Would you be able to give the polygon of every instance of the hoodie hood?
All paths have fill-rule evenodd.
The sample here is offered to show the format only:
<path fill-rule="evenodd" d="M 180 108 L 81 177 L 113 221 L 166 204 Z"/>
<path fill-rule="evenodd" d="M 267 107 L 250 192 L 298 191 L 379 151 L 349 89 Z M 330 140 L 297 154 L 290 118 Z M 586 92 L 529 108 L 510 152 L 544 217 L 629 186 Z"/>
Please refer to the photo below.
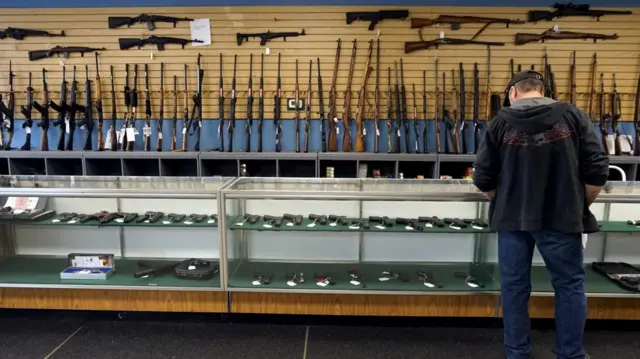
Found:
<path fill-rule="evenodd" d="M 508 107 L 501 110 L 503 116 L 511 127 L 521 132 L 532 134 L 543 132 L 550 129 L 560 121 L 567 109 L 562 103 L 546 97 L 539 97 L 537 98 L 529 98 L 520 100 Z"/>

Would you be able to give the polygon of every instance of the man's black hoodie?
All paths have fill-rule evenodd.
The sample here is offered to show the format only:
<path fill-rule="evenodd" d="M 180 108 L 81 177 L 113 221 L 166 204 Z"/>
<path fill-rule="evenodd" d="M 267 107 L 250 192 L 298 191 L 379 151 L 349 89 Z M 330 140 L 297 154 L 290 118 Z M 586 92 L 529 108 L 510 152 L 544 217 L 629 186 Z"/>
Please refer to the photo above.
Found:
<path fill-rule="evenodd" d="M 609 161 L 587 115 L 572 105 L 545 98 L 528 98 L 516 102 L 509 108 L 504 108 L 490 122 L 483 141 L 478 149 L 475 165 L 474 183 L 483 192 L 495 191 L 495 196 L 490 205 L 490 221 L 492 229 L 498 231 L 538 231 L 545 230 L 569 233 L 590 233 L 598 230 L 598 225 L 586 202 L 585 184 L 602 186 L 607 182 Z"/>

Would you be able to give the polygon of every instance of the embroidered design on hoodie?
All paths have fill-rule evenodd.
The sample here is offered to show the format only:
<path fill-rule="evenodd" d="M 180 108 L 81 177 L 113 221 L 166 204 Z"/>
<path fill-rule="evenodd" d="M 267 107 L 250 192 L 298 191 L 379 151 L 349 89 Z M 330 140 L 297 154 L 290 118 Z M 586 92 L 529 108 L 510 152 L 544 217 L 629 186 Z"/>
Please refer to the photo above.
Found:
<path fill-rule="evenodd" d="M 528 146 L 538 146 L 565 139 L 570 137 L 572 132 L 566 124 L 560 123 L 556 123 L 552 128 L 541 133 L 531 134 L 526 133 L 513 129 L 509 130 L 503 137 L 503 143 L 510 145 L 527 147 Z"/>

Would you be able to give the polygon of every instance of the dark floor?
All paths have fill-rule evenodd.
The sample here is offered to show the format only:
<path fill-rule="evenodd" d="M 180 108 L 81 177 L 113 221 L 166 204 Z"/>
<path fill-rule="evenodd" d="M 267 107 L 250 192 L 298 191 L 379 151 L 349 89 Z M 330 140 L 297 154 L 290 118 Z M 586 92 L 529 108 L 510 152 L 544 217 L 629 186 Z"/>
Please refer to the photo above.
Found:
<path fill-rule="evenodd" d="M 269 320 L 270 324 L 250 324 L 247 320 L 230 322 L 228 317 L 224 321 L 180 320 L 120 320 L 115 315 L 89 318 L 78 316 L 39 315 L 17 316 L 0 312 L 0 359 L 67 359 L 116 359 L 170 359 L 186 358 L 210 359 L 248 359 L 253 358 L 272 359 L 389 359 L 504 358 L 501 344 L 502 336 L 500 328 L 459 327 L 429 327 L 318 325 L 298 325 L 286 319 L 287 324 L 271 324 L 279 320 Z M 637 331 L 588 330 L 584 344 L 593 359 L 640 359 L 640 337 Z M 550 351 L 554 341 L 554 331 L 537 329 L 532 332 L 535 359 L 555 358 Z"/>

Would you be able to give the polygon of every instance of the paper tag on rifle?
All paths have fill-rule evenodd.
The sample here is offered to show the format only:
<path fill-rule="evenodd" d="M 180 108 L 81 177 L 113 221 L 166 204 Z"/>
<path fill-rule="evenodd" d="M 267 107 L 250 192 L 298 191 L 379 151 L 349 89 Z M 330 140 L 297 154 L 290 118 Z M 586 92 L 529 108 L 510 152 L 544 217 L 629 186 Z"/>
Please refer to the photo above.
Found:
<path fill-rule="evenodd" d="M 163 139 L 163 135 L 162 132 L 158 132 L 158 139 L 161 139 L 159 140 Z"/>
<path fill-rule="evenodd" d="M 145 137 L 149 137 L 151 134 L 151 128 L 145 124 L 143 127 L 143 133 Z"/>
<path fill-rule="evenodd" d="M 610 156 L 611 155 L 616 155 L 615 150 L 615 135 L 607 135 L 607 137 L 606 141 L 608 146 Z"/>
<path fill-rule="evenodd" d="M 69 119 L 65 118 L 65 127 L 66 131 L 64 131 L 68 134 L 70 134 L 70 127 L 69 123 L 70 123 Z"/>
<path fill-rule="evenodd" d="M 401 133 L 399 128 L 397 131 L 397 137 L 401 137 Z"/>
<path fill-rule="evenodd" d="M 128 142 L 134 142 L 135 140 L 135 129 L 133 128 L 127 128 L 126 130 L 126 134 Z"/>
<path fill-rule="evenodd" d="M 366 128 L 363 127 L 362 134 L 364 136 L 368 135 L 367 134 Z"/>
<path fill-rule="evenodd" d="M 123 142 L 124 137 L 126 129 L 123 128 L 122 130 L 117 133 L 118 141 L 118 143 L 122 144 Z"/>
<path fill-rule="evenodd" d="M 380 136 L 380 132 L 379 129 L 376 129 L 376 136 Z"/>
<path fill-rule="evenodd" d="M 104 149 L 109 150 L 111 149 L 111 143 L 112 135 L 111 131 L 108 131 L 107 134 L 104 146 Z"/>
<path fill-rule="evenodd" d="M 28 127 L 28 125 L 25 129 L 25 133 L 27 134 L 31 134 L 31 127 Z"/>
<path fill-rule="evenodd" d="M 187 128 L 185 127 L 183 127 L 182 132 L 183 135 L 185 135 L 187 131 Z"/>
<path fill-rule="evenodd" d="M 618 140 L 618 142 L 620 146 L 620 150 L 622 154 L 630 154 L 632 151 L 631 144 L 633 140 L 630 135 L 621 135 Z"/>
<path fill-rule="evenodd" d="M 338 134 L 340 134 L 340 130 L 339 127 L 336 127 L 336 134 L 340 135 Z"/>

